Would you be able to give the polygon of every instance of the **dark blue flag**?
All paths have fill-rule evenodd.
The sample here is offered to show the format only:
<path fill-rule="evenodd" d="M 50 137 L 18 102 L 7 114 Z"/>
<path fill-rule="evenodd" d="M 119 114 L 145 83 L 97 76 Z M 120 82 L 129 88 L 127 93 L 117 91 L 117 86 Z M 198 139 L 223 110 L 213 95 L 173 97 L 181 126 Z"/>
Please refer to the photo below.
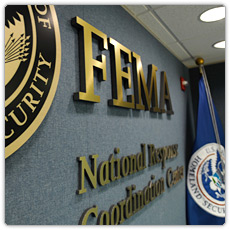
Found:
<path fill-rule="evenodd" d="M 223 225 L 225 222 L 225 156 L 224 151 L 225 141 L 223 129 L 214 105 L 215 118 L 217 126 L 220 142 L 218 145 L 216 135 L 214 129 L 213 122 L 208 101 L 203 76 L 199 82 L 199 99 L 197 123 L 197 129 L 196 138 L 188 167 L 187 182 L 187 223 L 191 225 Z"/>

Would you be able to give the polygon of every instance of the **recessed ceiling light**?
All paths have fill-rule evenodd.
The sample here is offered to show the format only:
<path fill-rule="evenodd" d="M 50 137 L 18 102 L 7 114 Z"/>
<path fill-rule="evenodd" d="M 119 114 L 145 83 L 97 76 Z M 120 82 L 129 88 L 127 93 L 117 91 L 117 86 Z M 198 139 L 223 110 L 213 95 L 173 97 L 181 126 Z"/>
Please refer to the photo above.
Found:
<path fill-rule="evenodd" d="M 201 14 L 200 19 L 201 21 L 206 22 L 212 22 L 220 20 L 224 18 L 225 18 L 225 7 L 215 7 L 217 8 L 210 9 Z"/>
<path fill-rule="evenodd" d="M 216 43 L 213 45 L 214 48 L 218 48 L 223 49 L 225 48 L 225 41 L 221 41 Z"/>

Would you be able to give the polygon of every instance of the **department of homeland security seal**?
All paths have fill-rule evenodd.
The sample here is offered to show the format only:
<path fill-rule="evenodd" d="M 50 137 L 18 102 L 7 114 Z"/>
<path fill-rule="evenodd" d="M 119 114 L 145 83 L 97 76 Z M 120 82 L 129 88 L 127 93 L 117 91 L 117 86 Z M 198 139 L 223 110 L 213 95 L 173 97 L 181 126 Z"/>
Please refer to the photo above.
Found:
<path fill-rule="evenodd" d="M 225 217 L 225 160 L 224 149 L 221 145 L 219 150 L 219 144 L 213 143 L 209 143 L 196 151 L 192 156 L 189 163 L 188 168 L 187 183 L 188 189 L 192 197 L 197 204 L 203 209 L 207 212 L 215 216 L 220 217 Z"/>
<path fill-rule="evenodd" d="M 57 18 L 54 6 L 43 5 L 41 6 L 12 6 L 10 5 L 5 7 L 5 159 L 13 153 L 25 143 L 29 139 L 39 126 L 47 113 L 54 97 L 58 83 L 60 71 L 61 59 L 61 45 L 59 27 Z"/>

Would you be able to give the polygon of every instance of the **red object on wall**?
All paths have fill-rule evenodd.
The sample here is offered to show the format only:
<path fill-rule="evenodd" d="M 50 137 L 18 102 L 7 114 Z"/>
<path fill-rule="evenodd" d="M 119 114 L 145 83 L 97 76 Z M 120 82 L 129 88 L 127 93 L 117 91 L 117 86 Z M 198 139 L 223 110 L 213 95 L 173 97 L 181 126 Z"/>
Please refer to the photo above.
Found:
<path fill-rule="evenodd" d="M 182 83 L 185 82 L 186 82 L 184 78 L 182 77 L 180 77 L 181 89 L 183 91 L 187 90 L 186 89 L 185 84 Z"/>

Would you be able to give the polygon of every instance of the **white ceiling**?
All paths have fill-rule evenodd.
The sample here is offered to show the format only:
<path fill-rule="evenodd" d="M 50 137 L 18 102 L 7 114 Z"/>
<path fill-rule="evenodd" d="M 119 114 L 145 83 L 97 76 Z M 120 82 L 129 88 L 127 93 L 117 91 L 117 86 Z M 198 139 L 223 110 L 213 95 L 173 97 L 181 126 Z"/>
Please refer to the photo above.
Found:
<path fill-rule="evenodd" d="M 205 23 L 199 20 L 199 16 L 208 9 L 216 7 L 218 5 L 150 5 L 126 5 L 122 7 L 129 13 L 145 28 L 157 39 L 175 56 L 186 66 L 189 68 L 196 67 L 194 60 L 198 57 L 202 57 L 207 65 L 225 61 L 225 49 L 219 49 L 213 48 L 213 44 L 219 41 L 225 40 L 225 19 L 218 21 L 209 23 Z"/>

